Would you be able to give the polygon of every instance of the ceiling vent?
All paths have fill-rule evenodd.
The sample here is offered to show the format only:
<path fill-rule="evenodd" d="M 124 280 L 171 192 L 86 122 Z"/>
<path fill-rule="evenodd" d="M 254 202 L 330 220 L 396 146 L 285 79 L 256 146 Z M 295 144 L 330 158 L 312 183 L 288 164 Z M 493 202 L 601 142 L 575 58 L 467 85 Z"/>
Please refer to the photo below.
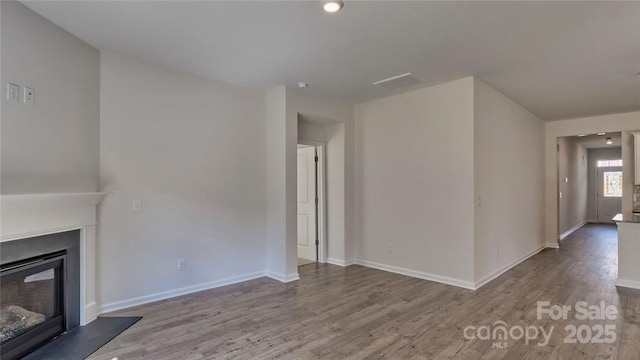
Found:
<path fill-rule="evenodd" d="M 374 82 L 373 85 L 378 85 L 391 90 L 399 88 L 417 84 L 421 82 L 421 80 L 411 75 L 411 73 L 404 74 L 392 77 L 382 80 Z"/>

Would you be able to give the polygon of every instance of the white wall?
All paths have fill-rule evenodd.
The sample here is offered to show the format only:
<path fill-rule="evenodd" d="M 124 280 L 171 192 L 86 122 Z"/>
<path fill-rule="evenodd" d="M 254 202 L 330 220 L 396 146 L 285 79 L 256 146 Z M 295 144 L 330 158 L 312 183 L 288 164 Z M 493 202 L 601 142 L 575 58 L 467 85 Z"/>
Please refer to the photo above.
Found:
<path fill-rule="evenodd" d="M 287 233 L 286 224 L 287 220 L 286 203 L 286 148 L 286 87 L 277 87 L 266 92 L 266 149 L 265 153 L 266 167 L 266 191 L 267 197 L 266 204 L 267 208 L 266 215 L 266 271 L 272 275 L 285 278 L 287 273 L 286 258 Z"/>
<path fill-rule="evenodd" d="M 569 137 L 562 137 L 557 139 L 558 147 L 558 153 L 557 157 L 559 182 L 558 183 L 558 192 L 563 194 L 558 202 L 559 226 L 559 233 L 563 234 L 584 223 L 588 220 L 587 213 L 588 191 L 588 171 L 587 150 L 580 144 Z"/>
<path fill-rule="evenodd" d="M 460 80 L 363 103 L 356 105 L 355 123 L 357 210 L 359 223 L 362 227 L 356 254 L 359 261 L 365 264 L 403 271 L 418 276 L 471 287 L 474 279 L 474 185 L 473 78 Z"/>
<path fill-rule="evenodd" d="M 2 187 L 1 192 L 5 194 L 63 192 L 92 192 L 97 190 L 99 167 L 99 55 L 98 51 L 16 1 L 1 1 L 1 51 L 2 55 L 1 74 L 2 93 L 1 178 Z M 8 82 L 20 84 L 20 103 L 7 102 L 6 86 Z M 35 105 L 31 106 L 22 103 L 24 85 L 35 89 Z"/>
<path fill-rule="evenodd" d="M 542 237 L 544 224 L 543 211 L 544 202 L 543 191 L 543 141 L 544 129 L 542 120 L 502 94 L 477 79 L 474 79 L 474 129 L 475 193 L 481 204 L 476 203 L 475 216 L 475 281 L 479 286 L 502 271 L 540 248 L 544 242 Z"/>
<path fill-rule="evenodd" d="M 101 55 L 100 116 L 101 191 L 111 192 L 99 207 L 98 245 L 98 302 L 107 310 L 163 296 L 162 291 L 174 295 L 183 289 L 193 290 L 262 275 L 265 268 L 265 204 L 266 200 L 265 155 L 265 95 L 261 92 L 209 81 L 184 73 L 154 66 L 104 51 Z M 142 212 L 132 213 L 131 208 L 133 199 L 142 199 Z M 177 271 L 178 258 L 187 259 L 187 271 Z"/>
<path fill-rule="evenodd" d="M 597 180 L 597 161 L 602 160 L 615 160 L 622 159 L 622 152 L 620 147 L 609 148 L 588 149 L 588 166 L 587 175 L 588 179 L 587 214 L 587 218 L 591 221 L 597 222 Z"/>
<path fill-rule="evenodd" d="M 630 132 L 640 130 L 640 112 L 629 112 L 631 113 L 614 114 L 590 117 L 547 122 L 545 124 L 545 240 L 549 246 L 557 246 L 558 238 L 557 175 L 556 145 L 558 137 L 573 136 L 580 134 L 592 134 L 600 132 L 622 132 L 622 150 L 623 172 L 627 174 L 633 173 L 633 141 Z M 624 178 L 622 208 L 623 212 L 632 210 L 633 178 L 628 176 Z"/>
<path fill-rule="evenodd" d="M 297 148 L 297 120 L 298 116 L 293 105 L 292 94 L 284 85 L 268 90 L 266 96 L 266 160 L 267 218 L 266 235 L 267 249 L 266 270 L 268 276 L 284 282 L 293 281 L 299 278 L 297 271 Z"/>

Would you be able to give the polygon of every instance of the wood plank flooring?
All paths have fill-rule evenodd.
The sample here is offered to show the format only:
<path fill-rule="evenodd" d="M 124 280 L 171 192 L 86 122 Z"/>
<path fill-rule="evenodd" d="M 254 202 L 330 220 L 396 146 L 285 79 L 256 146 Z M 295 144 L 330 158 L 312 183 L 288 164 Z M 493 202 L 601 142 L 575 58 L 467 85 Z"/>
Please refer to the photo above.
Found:
<path fill-rule="evenodd" d="M 88 359 L 109 360 L 116 356 L 121 360 L 150 359 L 408 359 L 640 359 L 640 291 L 614 287 L 617 274 L 617 235 L 615 225 L 587 225 L 563 241 L 560 249 L 546 249 L 477 291 L 472 291 L 359 266 L 341 267 L 324 264 L 305 265 L 299 268 L 301 280 L 287 284 L 264 278 L 120 311 L 112 315 L 139 315 L 145 317 Z M 539 347 L 535 341 L 526 345 L 524 340 L 509 340 L 504 347 L 495 345 L 493 340 L 465 339 L 463 332 L 467 326 L 491 326 L 500 319 L 510 326 L 534 326 L 554 329 L 548 345 Z M 595 305 L 602 300 L 618 307 L 620 314 L 615 320 L 577 321 L 571 312 L 568 320 L 537 319 L 536 301 L 572 305 L 581 299 Z M 570 325 L 615 325 L 616 341 L 612 344 L 567 344 L 565 326 Z"/>

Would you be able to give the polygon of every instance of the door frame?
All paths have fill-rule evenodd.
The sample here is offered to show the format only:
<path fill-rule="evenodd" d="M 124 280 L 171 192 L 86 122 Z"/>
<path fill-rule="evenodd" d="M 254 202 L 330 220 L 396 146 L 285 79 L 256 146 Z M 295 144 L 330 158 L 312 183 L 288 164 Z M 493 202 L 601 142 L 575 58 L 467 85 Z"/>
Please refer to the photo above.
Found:
<path fill-rule="evenodd" d="M 556 204 L 556 226 L 557 240 L 556 238 L 557 248 L 561 247 L 560 246 L 561 238 L 562 233 L 560 227 L 561 226 L 560 221 L 560 211 L 561 203 L 560 198 L 561 200 L 560 191 L 561 188 L 560 183 L 560 170 L 559 159 L 560 151 L 559 136 L 555 140 L 555 154 L 556 176 L 556 190 L 555 194 Z"/>
<path fill-rule="evenodd" d="M 624 178 L 624 173 L 623 166 L 617 167 L 597 167 L 597 161 L 595 167 L 596 174 L 595 178 L 596 184 L 595 188 L 596 190 L 595 206 L 596 214 L 595 219 L 596 223 L 601 223 L 599 218 L 600 214 L 599 205 L 601 196 L 599 195 L 602 189 L 600 189 L 600 169 L 606 170 L 607 169 L 619 169 L 619 171 L 623 173 L 623 180 Z M 613 221 L 606 223 L 614 223 Z M 600 160 L 606 160 L 605 158 Z M 624 187 L 623 189 L 623 195 L 624 193 Z M 618 160 L 616 159 L 610 159 L 613 160 Z M 622 197 L 621 200 L 622 203 Z M 613 170 L 616 171 L 618 170 Z"/>
<path fill-rule="evenodd" d="M 326 146 L 324 142 L 301 139 L 297 139 L 297 144 L 313 146 L 315 149 L 316 155 L 318 158 L 316 178 L 317 186 L 318 207 L 316 212 L 317 220 L 317 225 L 318 239 L 319 243 L 317 249 L 317 258 L 319 263 L 326 263 L 327 254 L 326 227 L 326 175 L 326 160 L 325 150 Z"/>

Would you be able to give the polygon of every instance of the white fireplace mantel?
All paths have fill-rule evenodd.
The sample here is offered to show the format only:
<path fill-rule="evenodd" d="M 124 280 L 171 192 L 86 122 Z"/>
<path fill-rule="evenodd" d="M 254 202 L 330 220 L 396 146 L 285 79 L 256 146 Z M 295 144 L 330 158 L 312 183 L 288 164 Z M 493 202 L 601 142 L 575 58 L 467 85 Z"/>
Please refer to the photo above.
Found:
<path fill-rule="evenodd" d="M 85 325 L 97 318 L 97 307 L 95 295 L 95 243 L 96 207 L 108 193 L 91 192 L 93 193 L 61 193 L 39 194 L 22 194 L 0 195 L 0 242 L 13 241 L 38 236 L 74 230 L 80 230 L 80 279 L 81 283 L 80 296 L 81 311 L 80 316 L 80 324 Z"/>

